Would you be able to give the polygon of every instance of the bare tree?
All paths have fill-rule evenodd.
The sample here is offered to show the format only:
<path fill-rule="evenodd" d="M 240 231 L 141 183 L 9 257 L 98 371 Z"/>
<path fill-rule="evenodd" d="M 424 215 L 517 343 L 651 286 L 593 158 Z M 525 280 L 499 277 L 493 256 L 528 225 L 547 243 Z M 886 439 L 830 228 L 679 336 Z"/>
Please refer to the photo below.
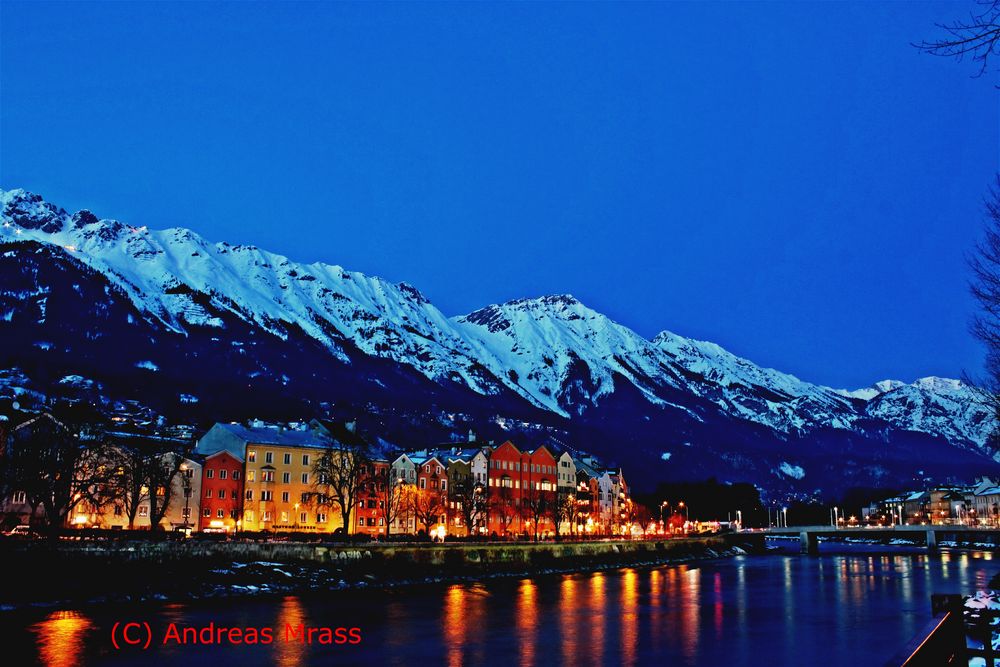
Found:
<path fill-rule="evenodd" d="M 386 526 L 386 534 L 391 535 L 391 526 L 399 516 L 404 507 L 404 502 L 406 498 L 406 485 L 403 480 L 394 478 L 391 466 L 386 466 L 373 476 L 374 495 L 378 500 L 379 512 Z"/>
<path fill-rule="evenodd" d="M 538 542 L 540 531 L 540 525 L 544 520 L 553 518 L 555 509 L 555 492 L 541 488 L 538 482 L 528 482 L 523 492 L 521 506 L 523 518 L 532 524 L 533 540 Z"/>
<path fill-rule="evenodd" d="M 985 202 L 985 214 L 984 237 L 977 245 L 975 252 L 970 256 L 968 261 L 972 276 L 969 289 L 979 305 L 980 311 L 972 320 L 971 329 L 973 335 L 983 343 L 986 349 L 985 376 L 981 378 L 966 378 L 977 390 L 980 399 L 994 414 L 996 423 L 1000 425 L 1000 175 L 996 184 L 991 190 Z M 993 452 L 1000 451 L 1000 438 L 995 428 L 989 442 Z"/>
<path fill-rule="evenodd" d="M 559 492 L 556 498 L 556 502 L 554 511 L 557 537 L 560 536 L 560 527 L 563 522 L 567 523 L 571 534 L 575 532 L 576 523 L 579 513 L 579 505 L 575 494 L 571 492 Z"/>
<path fill-rule="evenodd" d="M 450 488 L 450 500 L 454 502 L 469 535 L 473 534 L 474 530 L 485 518 L 488 506 L 486 490 L 482 484 L 474 482 L 470 474 L 454 480 Z"/>
<path fill-rule="evenodd" d="M 311 495 L 314 502 L 320 505 L 332 502 L 336 504 L 340 512 L 345 536 L 351 533 L 351 517 L 356 505 L 365 480 L 365 471 L 370 459 L 368 448 L 360 440 L 352 442 L 335 441 L 314 461 L 313 470 L 315 477 L 314 490 Z"/>
<path fill-rule="evenodd" d="M 500 531 L 501 535 L 506 534 L 517 513 L 517 508 L 516 503 L 510 488 L 505 486 L 500 486 L 490 499 L 489 505 L 489 509 L 493 516 L 495 516 L 500 526 Z"/>
<path fill-rule="evenodd" d="M 439 519 L 445 510 L 445 494 L 435 489 L 420 489 L 410 495 L 411 508 L 417 523 L 423 525 L 425 532 L 429 533 L 433 524 L 437 523 Z"/>
<path fill-rule="evenodd" d="M 152 453 L 146 457 L 145 473 L 148 491 L 150 529 L 154 531 L 161 529 L 160 524 L 167 512 L 173 499 L 173 482 L 180 469 L 182 457 L 173 451 L 164 453 Z"/>
<path fill-rule="evenodd" d="M 915 45 L 922 50 L 935 55 L 953 57 L 960 59 L 969 58 L 978 65 L 979 71 L 975 76 L 982 76 L 989 68 L 990 60 L 1000 48 L 1000 0 L 976 0 L 977 9 L 971 12 L 968 19 L 954 21 L 948 24 L 936 24 L 945 34 L 941 39 L 930 41 L 925 41 Z"/>
<path fill-rule="evenodd" d="M 82 503 L 87 503 L 97 511 L 107 503 L 115 467 L 109 449 L 104 443 L 96 442 L 89 446 L 82 443 L 76 430 L 47 414 L 42 414 L 19 425 L 11 430 L 2 463 L 2 473 L 6 487 L 24 492 L 29 505 L 33 509 L 42 506 L 48 527 L 53 534 L 65 524 L 69 514 Z"/>

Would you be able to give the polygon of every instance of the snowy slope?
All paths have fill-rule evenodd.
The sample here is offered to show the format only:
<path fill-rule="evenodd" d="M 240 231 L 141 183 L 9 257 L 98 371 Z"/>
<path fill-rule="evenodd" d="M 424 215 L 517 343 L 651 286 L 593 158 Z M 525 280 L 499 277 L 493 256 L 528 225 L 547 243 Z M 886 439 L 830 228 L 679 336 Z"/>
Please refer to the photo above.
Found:
<path fill-rule="evenodd" d="M 221 326 L 195 293 L 209 296 L 212 309 L 226 310 L 276 335 L 284 336 L 289 325 L 298 326 L 346 363 L 340 342 L 348 338 L 365 353 L 411 365 L 433 380 L 458 380 L 481 394 L 494 393 L 498 381 L 482 372 L 479 361 L 468 356 L 469 344 L 460 337 L 447 318 L 412 286 L 392 283 L 329 264 L 296 264 L 287 258 L 252 246 L 233 246 L 226 243 L 210 243 L 190 230 L 179 228 L 156 230 L 129 226 L 114 220 L 100 220 L 85 210 L 71 216 L 33 194 L 14 190 L 0 193 L 3 221 L 0 225 L 0 242 L 33 240 L 61 246 L 121 287 L 139 309 L 175 331 L 184 332 L 192 326 Z"/>
<path fill-rule="evenodd" d="M 811 384 L 779 371 L 762 368 L 711 343 L 693 340 L 665 331 L 650 341 L 567 295 L 517 300 L 487 307 L 461 317 L 448 318 L 414 288 L 321 263 L 301 264 L 255 247 L 213 243 L 184 228 L 153 230 L 98 218 L 86 210 L 71 215 L 28 191 L 0 191 L 0 243 L 37 242 L 62 249 L 118 286 L 150 323 L 184 334 L 225 327 L 224 316 L 232 316 L 281 338 L 299 330 L 320 343 L 334 359 L 351 364 L 346 348 L 412 368 L 433 382 L 456 384 L 488 397 L 510 389 L 535 406 L 573 419 L 597 408 L 626 386 L 643 399 L 650 410 L 674 411 L 698 422 L 724 417 L 758 424 L 783 434 L 801 434 L 820 427 L 855 430 L 861 420 L 882 420 L 901 429 L 940 435 L 962 447 L 983 448 L 992 422 L 969 388 L 957 381 L 927 378 L 910 385 L 891 380 L 851 392 Z"/>
<path fill-rule="evenodd" d="M 967 440 L 984 449 L 994 426 L 994 420 L 989 408 L 976 394 L 974 390 L 958 380 L 934 377 L 924 377 L 911 384 L 893 383 L 877 383 L 876 388 L 883 389 L 866 404 L 865 409 L 867 414 L 908 430 L 940 435 L 952 442 Z M 988 452 L 994 459 L 1000 461 L 1000 453 Z"/>

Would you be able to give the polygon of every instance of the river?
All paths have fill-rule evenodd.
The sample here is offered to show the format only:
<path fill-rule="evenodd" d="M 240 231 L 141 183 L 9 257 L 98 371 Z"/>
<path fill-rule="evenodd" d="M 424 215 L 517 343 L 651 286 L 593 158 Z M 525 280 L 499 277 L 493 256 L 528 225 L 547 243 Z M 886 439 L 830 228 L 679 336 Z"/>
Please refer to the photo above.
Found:
<path fill-rule="evenodd" d="M 339 665 L 637 665 L 801 665 L 848 666 L 882 665 L 929 620 L 929 595 L 933 592 L 968 592 L 984 587 L 1000 566 L 990 552 L 943 551 L 932 556 L 917 550 L 823 544 L 821 556 L 804 556 L 788 551 L 660 567 L 514 579 L 491 579 L 481 583 L 420 585 L 383 590 L 373 589 L 267 599 L 225 600 L 7 612 L 0 616 L 7 654 L 17 656 L 16 664 L 76 667 L 92 665 L 181 665 L 185 667 Z M 177 627 L 273 627 L 274 642 L 267 645 L 160 644 L 172 622 Z M 284 628 L 301 626 L 360 628 L 360 643 L 326 644 L 285 641 Z M 112 627 L 118 622 L 148 622 L 153 640 L 149 648 L 111 646 Z M 134 628 L 132 639 L 144 638 L 142 627 Z"/>

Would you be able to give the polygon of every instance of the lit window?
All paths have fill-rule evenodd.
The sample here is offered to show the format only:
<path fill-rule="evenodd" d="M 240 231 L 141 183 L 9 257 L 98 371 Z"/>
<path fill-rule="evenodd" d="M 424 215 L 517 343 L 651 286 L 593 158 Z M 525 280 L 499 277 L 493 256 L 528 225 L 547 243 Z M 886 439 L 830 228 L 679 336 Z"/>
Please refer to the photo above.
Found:
<path fill-rule="evenodd" d="M 282 511 L 281 514 L 281 522 L 283 523 L 287 523 L 288 521 L 288 512 L 286 511 Z"/>
<path fill-rule="evenodd" d="M 221 508 L 217 510 L 217 518 L 221 519 L 225 517 L 225 513 L 224 509 Z"/>
<path fill-rule="evenodd" d="M 211 516 L 211 512 L 210 508 L 205 508 L 203 511 L 203 516 L 207 518 Z"/>
<path fill-rule="evenodd" d="M 147 517 L 149 508 L 145 505 L 141 505 L 139 508 L 138 515 L 141 517 Z"/>
<path fill-rule="evenodd" d="M 249 451 L 247 454 L 247 461 L 252 463 L 256 461 L 256 451 Z"/>
<path fill-rule="evenodd" d="M 253 470 L 249 470 L 248 472 L 247 470 L 247 481 L 251 482 L 255 481 L 256 473 L 257 472 Z"/>

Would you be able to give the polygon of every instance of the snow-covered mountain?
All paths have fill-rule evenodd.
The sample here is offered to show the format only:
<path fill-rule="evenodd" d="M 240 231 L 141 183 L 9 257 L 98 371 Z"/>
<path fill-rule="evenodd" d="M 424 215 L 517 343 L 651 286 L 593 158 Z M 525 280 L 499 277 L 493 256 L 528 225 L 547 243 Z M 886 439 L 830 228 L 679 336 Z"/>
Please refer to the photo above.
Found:
<path fill-rule="evenodd" d="M 0 191 L 0 273 L 13 272 L 6 288 L 0 281 L 0 326 L 21 335 L 28 347 L 46 352 L 36 364 L 43 369 L 60 352 L 67 361 L 87 350 L 96 373 L 102 364 L 165 377 L 175 371 L 175 384 L 187 382 L 179 369 L 211 359 L 227 366 L 232 382 L 274 380 L 284 393 L 317 393 L 316 385 L 348 384 L 372 387 L 432 395 L 434 404 L 468 400 L 580 423 L 600 423 L 609 430 L 633 429 L 632 421 L 651 423 L 638 446 L 657 450 L 674 442 L 740 432 L 738 440 L 801 444 L 812 434 L 842 432 L 837 438 L 884 438 L 896 430 L 939 437 L 960 448 L 984 451 L 993 421 L 970 388 L 955 380 L 926 378 L 911 384 L 886 380 L 866 389 L 847 391 L 811 384 L 775 370 L 762 368 L 717 346 L 664 331 L 651 341 L 566 295 L 512 301 L 449 319 L 411 285 L 391 282 L 323 263 L 302 264 L 255 247 L 210 242 L 186 228 L 155 230 L 98 217 L 86 210 L 71 214 L 30 192 Z M 73 321 L 73 336 L 65 335 L 73 315 L 52 316 L 56 294 L 76 294 L 96 309 L 89 322 Z M 113 365 L 94 345 L 130 334 L 130 343 L 116 346 Z M 771 462 L 772 469 L 800 469 L 793 459 L 801 450 Z M 176 392 L 198 402 L 198 383 L 187 383 Z M 174 357 L 155 359 L 167 347 Z M 11 356 L 5 365 L 17 365 L 18 356 Z"/>

